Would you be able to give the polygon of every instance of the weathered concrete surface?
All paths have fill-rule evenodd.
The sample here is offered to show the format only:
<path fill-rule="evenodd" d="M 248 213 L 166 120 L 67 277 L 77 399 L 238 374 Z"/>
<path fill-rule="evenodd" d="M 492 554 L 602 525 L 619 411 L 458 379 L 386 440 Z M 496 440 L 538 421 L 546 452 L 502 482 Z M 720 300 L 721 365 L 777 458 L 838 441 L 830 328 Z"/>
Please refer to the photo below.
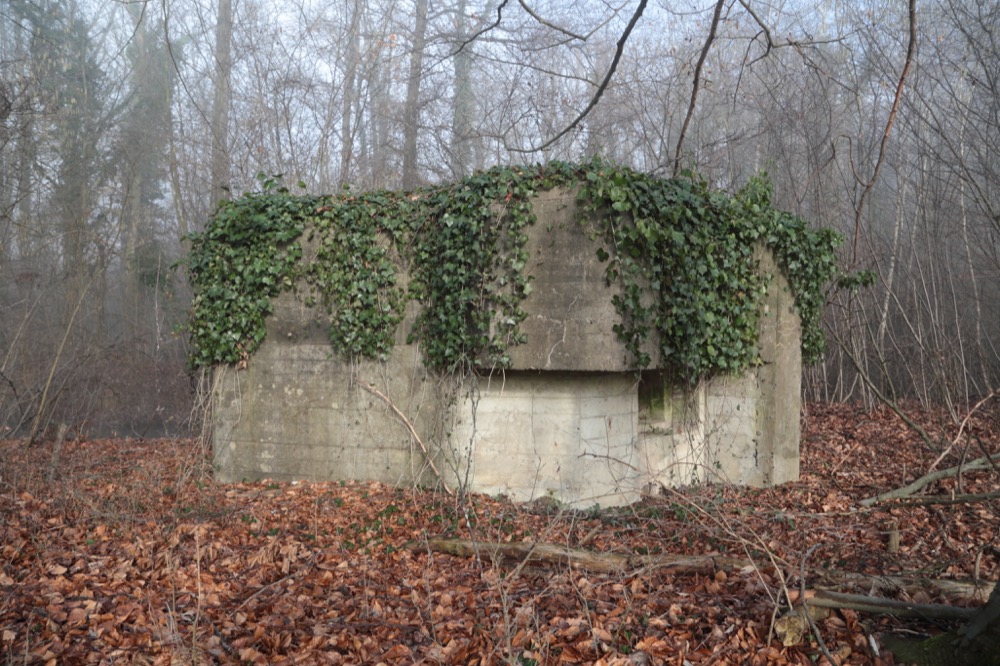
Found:
<path fill-rule="evenodd" d="M 452 431 L 455 444 L 460 447 L 456 458 L 468 467 L 469 477 L 478 491 L 527 499 L 549 496 L 577 505 L 619 504 L 624 496 L 634 497 L 637 486 L 638 441 L 635 379 L 625 373 L 613 373 L 513 371 L 479 379 L 477 404 L 470 398 L 462 403 Z"/>
<path fill-rule="evenodd" d="M 577 506 L 621 504 L 659 487 L 718 480 L 753 485 L 780 483 L 798 478 L 800 355 L 799 322 L 788 286 L 768 254 L 760 253 L 761 272 L 772 277 L 761 319 L 761 365 L 740 377 L 721 377 L 690 388 L 679 388 L 659 371 L 628 372 L 626 353 L 611 329 L 618 320 L 590 232 L 577 224 L 574 195 L 558 192 L 541 195 L 534 204 L 538 222 L 528 230 L 534 292 L 525 300 L 527 344 L 512 349 L 513 370 L 477 377 L 456 388 L 424 370 L 418 347 L 405 344 L 416 311 L 413 303 L 396 335 L 396 349 L 386 362 L 348 362 L 334 356 L 327 340 L 325 313 L 304 305 L 305 293 L 278 296 L 266 340 L 245 369 L 217 368 L 213 393 L 213 440 L 218 477 L 225 482 L 246 479 L 370 479 L 396 484 L 464 486 L 473 491 L 507 494 L 520 501 L 548 495 Z"/>
<path fill-rule="evenodd" d="M 527 316 L 521 327 L 529 342 L 510 350 L 513 367 L 519 369 L 620 372 L 628 370 L 628 358 L 612 327 L 620 320 L 610 300 L 619 288 L 606 284 L 606 266 L 597 258 L 597 249 L 605 243 L 590 239 L 600 233 L 596 223 L 580 224 L 575 196 L 562 189 L 539 194 L 532 204 L 538 222 L 529 230 L 527 247 L 530 257 L 525 270 L 534 277 L 533 290 L 521 304 Z M 657 344 L 655 338 L 647 343 L 646 351 L 652 356 Z"/>
<path fill-rule="evenodd" d="M 713 380 L 706 387 L 706 440 L 711 442 L 709 464 L 723 480 L 742 485 L 764 486 L 784 483 L 799 479 L 799 457 L 802 368 L 799 319 L 789 285 L 769 253 L 758 252 L 758 263 L 761 273 L 771 277 L 760 320 L 759 350 L 761 364 L 738 377 L 724 377 Z"/>

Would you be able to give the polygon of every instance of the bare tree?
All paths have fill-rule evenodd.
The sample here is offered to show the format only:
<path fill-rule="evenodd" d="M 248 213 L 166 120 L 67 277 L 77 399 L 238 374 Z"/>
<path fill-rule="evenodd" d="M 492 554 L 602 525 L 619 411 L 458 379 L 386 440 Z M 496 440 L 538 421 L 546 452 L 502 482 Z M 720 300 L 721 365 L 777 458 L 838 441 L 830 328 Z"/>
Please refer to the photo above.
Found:
<path fill-rule="evenodd" d="M 429 0 L 416 0 L 414 12 L 414 26 L 412 36 L 408 74 L 406 82 L 406 95 L 403 116 L 403 130 L 404 134 L 403 147 L 402 186 L 405 190 L 414 188 L 419 183 L 418 162 L 418 137 L 420 129 L 421 85 L 423 74 L 424 52 L 426 45 L 427 23 Z"/>
<path fill-rule="evenodd" d="M 218 0 L 218 7 L 215 34 L 215 74 L 211 129 L 212 143 L 211 166 L 211 198 L 213 206 L 220 200 L 228 198 L 231 186 L 229 144 L 229 121 L 232 93 L 232 47 L 233 15 L 232 0 Z"/>
<path fill-rule="evenodd" d="M 471 171 L 473 117 L 475 101 L 473 95 L 472 68 L 472 54 L 473 46 L 469 43 L 466 25 L 467 19 L 466 15 L 467 5 L 466 0 L 457 0 L 454 10 L 454 22 L 457 48 L 453 57 L 454 67 L 454 97 L 452 121 L 451 170 L 454 178 L 462 178 Z"/>

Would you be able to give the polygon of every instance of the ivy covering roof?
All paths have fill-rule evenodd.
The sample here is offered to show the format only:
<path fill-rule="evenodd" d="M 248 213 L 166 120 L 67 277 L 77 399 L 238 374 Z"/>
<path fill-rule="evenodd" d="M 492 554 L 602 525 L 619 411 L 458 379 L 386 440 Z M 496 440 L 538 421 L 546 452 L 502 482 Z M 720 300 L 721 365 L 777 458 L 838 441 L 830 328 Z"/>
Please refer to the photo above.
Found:
<path fill-rule="evenodd" d="M 407 302 L 417 300 L 422 305 L 408 337 L 420 345 L 427 368 L 442 372 L 463 372 L 481 364 L 509 367 L 509 347 L 525 342 L 519 328 L 526 314 L 520 305 L 533 287 L 527 267 L 526 227 L 535 223 L 531 200 L 536 193 L 559 186 L 576 187 L 586 215 L 600 222 L 601 232 L 594 240 L 594 250 L 605 265 L 607 282 L 621 287 L 611 300 L 620 318 L 613 328 L 635 368 L 661 367 L 690 380 L 721 372 L 740 372 L 755 362 L 761 299 L 768 280 L 757 271 L 754 249 L 762 244 L 773 252 L 792 289 L 802 324 L 802 351 L 805 362 L 818 361 L 826 347 L 819 319 L 825 289 L 836 274 L 836 249 L 843 240 L 831 229 L 811 229 L 803 219 L 773 207 L 767 177 L 755 177 L 735 194 L 712 190 L 696 173 L 666 180 L 597 159 L 586 163 L 493 168 L 453 183 L 408 191 L 378 191 L 320 196 L 293 194 L 275 178 L 260 177 L 261 190 L 221 204 L 203 232 L 190 235 L 191 251 L 185 262 L 195 291 L 189 327 L 192 366 L 246 362 L 264 340 L 273 298 L 284 290 L 310 286 L 309 302 L 327 313 L 331 346 L 344 357 L 388 358 Z M 658 359 L 643 351 L 652 331 L 658 332 Z M 318 246 L 314 259 L 303 261 L 303 235 Z M 506 213 L 498 216 L 494 207 L 500 202 Z M 404 286 L 398 278 L 404 271 L 409 277 Z"/>

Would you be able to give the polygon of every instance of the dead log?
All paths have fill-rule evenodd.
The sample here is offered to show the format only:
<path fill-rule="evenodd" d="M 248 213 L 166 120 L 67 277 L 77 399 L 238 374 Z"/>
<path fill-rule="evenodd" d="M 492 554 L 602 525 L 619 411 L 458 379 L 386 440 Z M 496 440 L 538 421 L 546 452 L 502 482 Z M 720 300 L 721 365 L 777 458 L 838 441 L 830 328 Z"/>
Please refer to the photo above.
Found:
<path fill-rule="evenodd" d="M 990 492 L 992 493 L 964 494 L 932 495 L 904 498 L 897 499 L 890 502 L 886 502 L 882 504 L 882 508 L 893 507 L 940 505 L 971 504 L 1000 498 L 1000 492 Z"/>
<path fill-rule="evenodd" d="M 477 557 L 498 563 L 567 566 L 573 569 L 602 573 L 627 573 L 642 569 L 668 569 L 681 573 L 713 573 L 719 570 L 733 570 L 754 565 L 748 560 L 717 555 L 645 555 L 595 552 L 542 542 L 520 542 L 502 543 L 456 539 L 431 539 L 426 541 L 411 542 L 408 546 L 411 550 L 442 553 L 463 557 Z"/>
<path fill-rule="evenodd" d="M 851 572 L 835 571 L 823 571 L 810 583 L 815 587 L 842 592 L 850 590 L 863 592 L 870 596 L 876 593 L 890 598 L 902 596 L 912 599 L 927 598 L 943 598 L 954 604 L 983 604 L 989 597 L 995 584 L 988 581 L 972 581 L 884 575 L 876 576 Z"/>
<path fill-rule="evenodd" d="M 807 605 L 832 609 L 848 609 L 871 614 L 881 614 L 904 618 L 943 619 L 950 620 L 966 620 L 972 617 L 979 609 L 960 607 L 944 604 L 921 604 L 904 601 L 837 592 L 820 589 L 807 601 Z"/>
<path fill-rule="evenodd" d="M 633 574 L 638 571 L 667 569 L 679 574 L 701 573 L 710 574 L 722 570 L 729 572 L 756 567 L 751 560 L 717 555 L 647 555 L 597 552 L 542 542 L 513 542 L 507 543 L 440 538 L 411 542 L 407 547 L 414 551 L 441 553 L 462 557 L 476 557 L 500 565 L 562 566 L 577 570 L 599 573 Z M 824 571 L 812 581 L 814 596 L 811 602 L 834 608 L 853 608 L 853 606 L 836 606 L 837 601 L 868 604 L 869 612 L 893 614 L 906 613 L 909 608 L 916 614 L 931 617 L 966 618 L 970 609 L 940 604 L 917 603 L 914 599 L 942 598 L 959 605 L 982 604 L 991 596 L 995 583 L 898 576 L 876 576 L 851 572 Z M 894 598 L 900 596 L 910 599 L 901 601 Z"/>
<path fill-rule="evenodd" d="M 887 615 L 903 618 L 911 618 L 957 620 L 970 620 L 980 609 L 958 607 L 942 604 L 920 604 L 855 594 L 847 594 L 825 590 L 806 590 L 807 600 L 804 605 L 796 598 L 794 606 L 775 622 L 774 629 L 777 636 L 785 646 L 799 645 L 815 632 L 814 622 L 827 618 L 832 610 L 843 610 L 847 609 L 870 614 Z"/>

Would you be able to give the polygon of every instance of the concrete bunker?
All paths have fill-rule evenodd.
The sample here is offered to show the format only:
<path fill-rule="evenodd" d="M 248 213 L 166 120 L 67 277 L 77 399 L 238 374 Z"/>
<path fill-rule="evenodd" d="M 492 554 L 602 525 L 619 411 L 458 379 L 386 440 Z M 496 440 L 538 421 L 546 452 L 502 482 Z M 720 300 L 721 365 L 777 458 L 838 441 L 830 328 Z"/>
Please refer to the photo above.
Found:
<path fill-rule="evenodd" d="M 523 342 L 507 348 L 504 367 L 480 363 L 470 373 L 444 374 L 428 370 L 421 348 L 409 335 L 423 307 L 415 299 L 405 303 L 388 352 L 378 359 L 347 358 L 331 349 L 327 312 L 319 307 L 301 275 L 285 281 L 292 286 L 271 297 L 265 337 L 256 350 L 236 363 L 216 363 L 212 390 L 211 437 L 218 476 L 223 482 L 247 479 L 306 480 L 366 479 L 395 484 L 444 485 L 527 500 L 549 495 L 572 506 L 614 505 L 633 501 L 652 489 L 710 481 L 765 486 L 799 478 L 800 379 L 802 363 L 800 318 L 793 292 L 773 253 L 761 244 L 753 252 L 753 266 L 761 281 L 754 362 L 740 373 L 719 373 L 696 381 L 678 380 L 673 370 L 656 362 L 659 339 L 655 331 L 641 343 L 654 361 L 639 368 L 616 327 L 622 316 L 612 302 L 623 286 L 608 280 L 608 251 L 599 233 L 600 211 L 585 209 L 575 188 L 556 187 L 528 197 L 535 221 L 524 228 L 525 267 L 532 289 L 521 301 Z M 300 263 L 315 261 L 315 243 L 304 240 Z M 396 278 L 403 284 L 411 277 L 402 268 Z"/>

